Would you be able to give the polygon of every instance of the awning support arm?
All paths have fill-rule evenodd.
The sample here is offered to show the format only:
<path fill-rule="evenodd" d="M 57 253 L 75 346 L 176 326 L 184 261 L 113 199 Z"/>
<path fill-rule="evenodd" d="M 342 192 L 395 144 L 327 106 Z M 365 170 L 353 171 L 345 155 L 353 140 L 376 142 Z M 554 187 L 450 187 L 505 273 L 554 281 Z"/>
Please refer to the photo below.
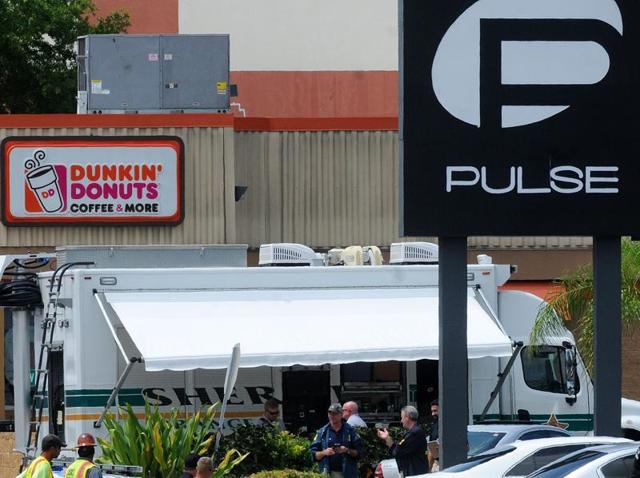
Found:
<path fill-rule="evenodd" d="M 496 385 L 490 395 L 490 397 L 481 414 L 477 421 L 480 422 L 484 420 L 489 410 L 499 393 L 505 381 L 508 376 L 513 365 L 519 353 L 524 346 L 523 341 L 515 342 L 515 349 L 510 358 L 503 371 L 498 374 L 499 379 Z"/>
<path fill-rule="evenodd" d="M 127 365 L 118 380 L 113 389 L 111 394 L 108 399 L 104 409 L 100 416 L 98 420 L 93 423 L 94 428 L 100 428 L 105 417 L 112 405 L 114 401 L 131 370 L 136 363 L 142 363 L 144 359 L 137 357 L 131 357 Z"/>

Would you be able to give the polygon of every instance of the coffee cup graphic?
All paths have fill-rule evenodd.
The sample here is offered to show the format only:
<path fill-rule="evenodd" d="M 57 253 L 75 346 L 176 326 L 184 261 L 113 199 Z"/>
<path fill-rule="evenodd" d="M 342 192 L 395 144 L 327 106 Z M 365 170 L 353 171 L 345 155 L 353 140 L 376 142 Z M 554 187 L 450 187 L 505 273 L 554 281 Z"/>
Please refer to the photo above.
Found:
<path fill-rule="evenodd" d="M 63 208 L 63 203 L 58 184 L 58 178 L 54 168 L 50 165 L 45 165 L 32 170 L 27 173 L 26 178 L 29 186 L 36 196 L 43 209 L 47 212 L 56 212 Z"/>

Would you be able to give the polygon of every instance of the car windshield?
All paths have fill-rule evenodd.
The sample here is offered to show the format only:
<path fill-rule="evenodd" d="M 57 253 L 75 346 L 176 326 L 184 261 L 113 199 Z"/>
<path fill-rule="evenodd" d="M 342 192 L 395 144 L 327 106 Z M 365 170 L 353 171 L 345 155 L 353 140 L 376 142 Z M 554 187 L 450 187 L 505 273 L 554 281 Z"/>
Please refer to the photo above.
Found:
<path fill-rule="evenodd" d="M 587 450 L 582 452 L 576 453 L 564 459 L 558 460 L 530 475 L 530 477 L 545 478 L 558 478 L 563 477 L 587 463 L 588 463 L 606 454 L 604 453 L 591 450 Z"/>
<path fill-rule="evenodd" d="M 477 431 L 468 431 L 468 447 L 469 445 L 468 455 L 471 456 L 477 455 L 486 451 L 493 449 L 506 433 Z"/>
<path fill-rule="evenodd" d="M 469 458 L 464 462 L 445 469 L 443 471 L 455 473 L 464 471 L 470 469 L 499 457 L 507 454 L 515 450 L 515 447 L 506 447 L 499 449 L 501 450 L 492 453 L 488 452 L 484 454 L 474 456 Z"/>

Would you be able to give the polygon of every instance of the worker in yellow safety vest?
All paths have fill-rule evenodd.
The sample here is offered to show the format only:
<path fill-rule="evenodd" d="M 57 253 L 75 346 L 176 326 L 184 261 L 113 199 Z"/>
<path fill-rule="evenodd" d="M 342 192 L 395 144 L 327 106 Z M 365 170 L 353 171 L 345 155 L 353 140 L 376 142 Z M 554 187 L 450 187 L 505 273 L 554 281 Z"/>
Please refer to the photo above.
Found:
<path fill-rule="evenodd" d="M 53 478 L 53 473 L 51 465 L 51 461 L 59 456 L 61 449 L 64 445 L 58 436 L 50 434 L 43 438 L 41 445 L 41 454 L 30 463 L 29 466 L 16 478 Z"/>
<path fill-rule="evenodd" d="M 93 463 L 93 459 L 95 452 L 95 448 L 97 445 L 95 438 L 89 433 L 82 433 L 78 438 L 77 443 L 77 447 L 78 458 L 69 466 L 65 472 L 65 478 L 102 478 L 102 471 Z"/>

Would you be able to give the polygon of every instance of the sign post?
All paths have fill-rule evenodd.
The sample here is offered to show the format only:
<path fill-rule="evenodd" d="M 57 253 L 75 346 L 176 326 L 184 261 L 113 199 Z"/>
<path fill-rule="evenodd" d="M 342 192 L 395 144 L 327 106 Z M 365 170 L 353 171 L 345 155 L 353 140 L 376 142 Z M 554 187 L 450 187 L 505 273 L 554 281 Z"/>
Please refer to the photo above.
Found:
<path fill-rule="evenodd" d="M 620 318 L 621 312 L 621 275 L 620 271 L 621 255 L 620 237 L 595 237 L 593 249 L 594 291 L 594 372 L 594 434 L 604 436 L 619 436 L 621 432 L 621 387 L 622 383 L 621 370 L 621 338 L 622 330 Z"/>
<path fill-rule="evenodd" d="M 438 370 L 439 392 L 439 438 L 441 445 L 450 443 L 465 444 L 467 440 L 468 404 L 467 316 L 467 263 L 466 259 L 467 239 L 458 237 L 439 237 L 439 357 Z M 439 457 L 441 466 L 463 462 L 466 458 L 467 446 L 441 446 Z"/>
<path fill-rule="evenodd" d="M 462 259 L 458 241 L 471 235 L 587 235 L 596 237 L 594 252 L 596 275 L 596 412 L 596 431 L 620 434 L 620 380 L 599 369 L 606 363 L 615 364 L 617 377 L 620 365 L 619 334 L 620 236 L 640 234 L 640 218 L 628 212 L 638 204 L 640 137 L 637 133 L 637 119 L 640 114 L 640 64 L 637 60 L 640 41 L 640 3 L 618 0 L 433 0 L 400 0 L 400 68 L 402 184 L 402 236 L 437 236 L 441 238 L 441 371 L 450 377 L 440 377 L 441 465 L 449 466 L 461 460 L 463 426 L 452 417 L 467 416 L 467 404 L 457 400 L 467 383 L 451 385 L 451 377 L 466 376 L 466 366 L 451 360 L 450 351 L 467 356 L 454 347 L 462 342 L 449 336 L 466 325 L 456 304 L 465 285 L 453 281 L 453 274 L 463 274 L 454 264 Z"/>

